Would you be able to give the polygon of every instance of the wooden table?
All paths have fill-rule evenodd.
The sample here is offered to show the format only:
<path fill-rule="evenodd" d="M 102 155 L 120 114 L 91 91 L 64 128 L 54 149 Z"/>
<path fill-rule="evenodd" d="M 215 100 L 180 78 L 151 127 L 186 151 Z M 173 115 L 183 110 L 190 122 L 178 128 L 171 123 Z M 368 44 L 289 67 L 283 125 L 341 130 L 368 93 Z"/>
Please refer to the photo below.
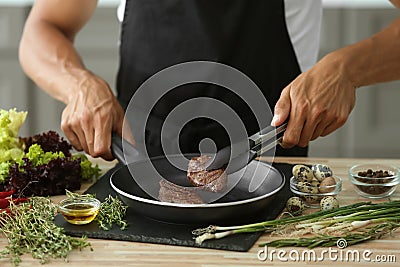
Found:
<path fill-rule="evenodd" d="M 308 264 L 315 266 L 339 265 L 360 266 L 379 264 L 383 266 L 398 266 L 400 259 L 400 230 L 392 235 L 380 240 L 372 241 L 346 248 L 339 252 L 332 251 L 331 259 L 326 252 L 324 258 L 309 262 L 301 260 L 295 261 L 289 259 L 289 254 L 295 257 L 297 253 L 291 248 L 276 249 L 273 260 L 269 258 L 264 261 L 258 259 L 259 251 L 264 248 L 257 247 L 257 243 L 265 242 L 274 239 L 265 233 L 254 246 L 247 252 L 235 252 L 207 249 L 129 242 L 94 239 L 90 239 L 93 248 L 92 252 L 87 249 L 71 252 L 66 261 L 60 260 L 52 260 L 47 266 L 85 267 L 94 266 L 163 266 L 167 267 L 178 266 L 200 266 L 204 267 L 221 266 L 229 267 L 234 266 L 304 266 Z M 335 174 L 343 178 L 343 188 L 338 197 L 340 204 L 344 205 L 367 200 L 357 195 L 347 178 L 347 170 L 354 164 L 374 162 L 385 163 L 400 167 L 400 160 L 387 160 L 316 158 L 276 158 L 275 162 L 300 163 L 321 163 L 329 165 L 333 170 Z M 354 253 L 361 255 L 366 252 L 369 259 L 374 260 L 378 257 L 389 262 L 381 263 L 373 262 L 357 261 L 355 256 L 349 254 Z M 40 263 L 29 255 L 23 255 L 21 266 L 40 266 Z M 0 266 L 8 267 L 12 265 L 5 259 L 0 259 Z M 305 251 L 311 253 L 315 252 L 318 258 L 322 252 L 322 248 Z M 101 166 L 106 169 L 112 167 L 113 163 L 100 162 Z M 400 188 L 390 199 L 396 200 L 400 199 Z M 0 249 L 8 243 L 4 238 L 0 238 Z M 300 256 L 306 249 L 296 249 Z M 344 258 L 335 260 L 335 255 L 340 256 L 341 252 Z M 277 252 L 281 253 L 281 261 L 277 256 Z M 344 261 L 347 253 L 350 261 Z M 56 201 L 61 197 L 53 197 Z M 262 252 L 261 257 L 266 256 Z M 268 248 L 270 253 L 272 248 Z"/>

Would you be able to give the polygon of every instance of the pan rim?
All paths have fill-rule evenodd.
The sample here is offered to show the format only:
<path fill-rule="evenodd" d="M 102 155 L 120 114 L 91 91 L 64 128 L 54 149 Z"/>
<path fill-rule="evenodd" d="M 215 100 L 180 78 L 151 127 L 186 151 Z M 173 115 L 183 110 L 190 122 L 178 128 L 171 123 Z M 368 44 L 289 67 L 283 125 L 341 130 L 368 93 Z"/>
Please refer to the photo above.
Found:
<path fill-rule="evenodd" d="M 112 181 L 115 174 L 124 167 L 128 168 L 127 165 L 122 166 L 115 171 L 111 176 L 109 180 L 110 184 L 114 191 L 115 191 L 119 194 L 132 200 L 144 203 L 158 206 L 162 206 L 184 208 L 209 208 L 228 207 L 250 203 L 258 201 L 276 194 L 278 192 L 284 187 L 286 179 L 285 175 L 279 170 L 273 166 L 266 163 L 266 162 L 255 160 L 253 160 L 267 166 L 277 172 L 281 175 L 282 180 L 280 184 L 277 188 L 270 192 L 266 194 L 248 199 L 230 202 L 218 203 L 191 204 L 187 203 L 177 203 L 165 202 L 154 200 L 132 195 L 116 187 Z"/>

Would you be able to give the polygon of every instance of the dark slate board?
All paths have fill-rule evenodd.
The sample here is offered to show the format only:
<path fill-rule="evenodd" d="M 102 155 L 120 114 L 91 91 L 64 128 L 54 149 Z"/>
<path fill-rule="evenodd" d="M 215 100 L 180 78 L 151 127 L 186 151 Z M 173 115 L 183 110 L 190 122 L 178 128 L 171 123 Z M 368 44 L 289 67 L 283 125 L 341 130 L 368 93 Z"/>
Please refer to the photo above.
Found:
<path fill-rule="evenodd" d="M 231 236 L 218 240 L 209 240 L 200 245 L 195 244 L 192 233 L 191 235 L 192 230 L 202 227 L 206 227 L 209 225 L 187 225 L 171 224 L 150 219 L 139 214 L 133 213 L 128 207 L 126 218 L 129 225 L 127 229 L 123 231 L 114 226 L 111 230 L 107 231 L 100 230 L 95 222 L 85 225 L 78 226 L 67 223 L 59 213 L 55 219 L 55 224 L 64 228 L 66 233 L 72 236 L 80 236 L 85 235 L 91 238 L 109 239 L 161 244 L 218 249 L 236 251 L 248 251 L 263 233 L 247 233 Z M 273 205 L 269 205 L 265 211 L 264 216 L 265 220 L 274 219 L 280 214 L 284 207 L 287 200 L 291 195 L 289 187 L 289 179 L 291 176 L 291 170 L 293 165 L 281 163 L 274 164 L 277 169 L 283 172 L 286 178 L 285 186 L 277 194 L 273 201 Z M 85 192 L 88 193 L 95 193 L 98 199 L 102 200 L 110 194 L 114 196 L 116 195 L 109 183 L 109 179 L 111 175 L 119 166 L 117 166 L 110 170 Z"/>

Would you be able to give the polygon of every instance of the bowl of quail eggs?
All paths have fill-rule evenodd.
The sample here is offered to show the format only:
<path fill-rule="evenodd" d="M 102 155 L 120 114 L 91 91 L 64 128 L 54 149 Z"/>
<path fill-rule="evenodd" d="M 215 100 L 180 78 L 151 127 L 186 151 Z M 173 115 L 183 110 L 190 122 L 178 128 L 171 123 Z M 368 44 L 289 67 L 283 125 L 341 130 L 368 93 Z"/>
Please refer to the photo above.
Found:
<path fill-rule="evenodd" d="M 303 165 L 295 165 L 292 169 L 293 176 L 290 179 L 290 188 L 294 195 L 300 199 L 304 203 L 305 207 L 314 208 L 318 208 L 322 210 L 326 210 L 338 207 L 339 204 L 336 198 L 337 194 L 342 191 L 342 179 L 338 176 L 334 175 L 330 167 L 322 164 L 315 164 L 311 166 Z"/>

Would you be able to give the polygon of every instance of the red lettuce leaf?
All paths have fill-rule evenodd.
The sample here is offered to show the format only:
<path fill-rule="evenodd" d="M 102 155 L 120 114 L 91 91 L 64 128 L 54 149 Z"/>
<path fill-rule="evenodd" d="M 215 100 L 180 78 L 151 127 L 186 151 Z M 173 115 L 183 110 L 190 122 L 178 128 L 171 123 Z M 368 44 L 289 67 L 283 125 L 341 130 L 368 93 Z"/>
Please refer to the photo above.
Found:
<path fill-rule="evenodd" d="M 44 151 L 45 152 L 57 152 L 62 151 L 66 157 L 70 157 L 71 156 L 71 152 L 69 151 L 73 148 L 72 147 L 64 138 L 60 137 L 58 133 L 54 131 L 50 131 L 35 135 L 29 137 L 21 138 L 23 142 L 24 142 L 26 146 L 25 149 L 25 153 L 29 152 L 29 147 L 34 144 L 39 144 Z"/>
<path fill-rule="evenodd" d="M 23 158 L 24 164 L 21 166 L 17 163 L 10 166 L 9 176 L 10 176 L 8 183 L 4 186 L 6 190 L 14 189 L 18 195 L 29 196 L 35 195 L 40 196 L 60 195 L 65 194 L 65 189 L 72 191 L 80 189 L 82 179 L 81 172 L 80 159 L 63 158 L 59 158 L 52 160 L 47 164 L 40 165 L 35 167 L 27 158 Z"/>

